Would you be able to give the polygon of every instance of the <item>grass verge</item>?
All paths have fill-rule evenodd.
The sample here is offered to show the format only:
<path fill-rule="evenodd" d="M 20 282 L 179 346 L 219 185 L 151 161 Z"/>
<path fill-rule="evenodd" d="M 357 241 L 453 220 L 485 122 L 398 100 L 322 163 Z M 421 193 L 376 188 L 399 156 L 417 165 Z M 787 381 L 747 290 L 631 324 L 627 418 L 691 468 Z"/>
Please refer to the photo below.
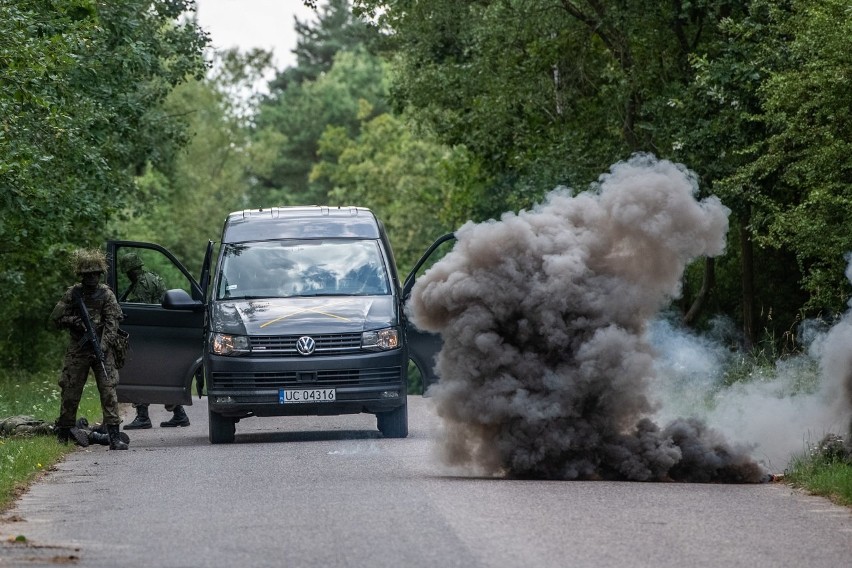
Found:
<path fill-rule="evenodd" d="M 827 449 L 819 446 L 808 454 L 793 459 L 785 477 L 785 481 L 812 494 L 825 497 L 837 504 L 852 507 L 852 452 L 844 452 L 837 449 Z"/>
<path fill-rule="evenodd" d="M 31 437 L 0 437 L 0 512 L 5 511 L 26 488 L 44 472 L 49 470 L 68 453 L 75 450 L 77 446 L 60 444 L 53 436 L 35 436 Z M 27 415 L 52 423 L 59 414 L 60 400 L 60 391 L 57 383 L 59 375 L 58 371 L 35 373 L 12 371 L 0 374 L 0 419 L 18 415 Z M 87 417 L 90 422 L 100 421 L 102 416 L 98 394 L 94 379 L 91 375 L 85 387 L 78 415 Z"/>

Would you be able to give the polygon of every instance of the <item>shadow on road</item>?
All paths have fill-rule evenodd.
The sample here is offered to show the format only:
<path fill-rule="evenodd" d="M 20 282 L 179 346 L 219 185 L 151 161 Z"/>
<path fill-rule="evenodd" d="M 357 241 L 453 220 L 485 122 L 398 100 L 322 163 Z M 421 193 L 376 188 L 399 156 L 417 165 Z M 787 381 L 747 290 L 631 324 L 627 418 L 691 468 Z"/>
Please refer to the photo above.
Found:
<path fill-rule="evenodd" d="M 254 432 L 241 434 L 238 429 L 234 444 L 247 443 L 269 443 L 292 442 L 311 442 L 372 439 L 379 439 L 383 436 L 377 431 L 353 430 L 314 431 L 270 432 Z"/>
<path fill-rule="evenodd" d="M 231 445 L 252 444 L 316 442 L 383 439 L 379 431 L 362 430 L 271 431 L 247 431 L 241 434 L 238 428 L 233 444 L 222 444 L 223 448 Z M 198 432 L 189 433 L 184 431 L 165 430 L 157 431 L 148 430 L 143 433 L 130 432 L 131 441 L 130 450 L 148 450 L 162 448 L 210 446 L 206 431 L 202 433 Z"/>

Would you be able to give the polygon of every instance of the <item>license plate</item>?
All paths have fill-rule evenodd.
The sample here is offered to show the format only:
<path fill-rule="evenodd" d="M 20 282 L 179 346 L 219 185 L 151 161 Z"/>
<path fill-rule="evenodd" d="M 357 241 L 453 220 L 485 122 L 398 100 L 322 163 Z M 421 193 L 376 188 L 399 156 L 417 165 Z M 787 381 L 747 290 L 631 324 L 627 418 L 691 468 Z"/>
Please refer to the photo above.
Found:
<path fill-rule="evenodd" d="M 314 403 L 331 402 L 335 401 L 336 393 L 336 389 L 285 389 L 281 388 L 279 391 L 279 404 L 310 403 Z"/>

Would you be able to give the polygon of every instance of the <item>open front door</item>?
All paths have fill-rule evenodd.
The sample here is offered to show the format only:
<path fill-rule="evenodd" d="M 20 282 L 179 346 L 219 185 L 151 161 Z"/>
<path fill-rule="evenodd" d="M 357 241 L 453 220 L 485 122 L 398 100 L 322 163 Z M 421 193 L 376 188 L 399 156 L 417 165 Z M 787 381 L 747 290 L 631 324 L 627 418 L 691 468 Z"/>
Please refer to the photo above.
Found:
<path fill-rule="evenodd" d="M 421 374 L 424 394 L 432 384 L 436 383 L 439 379 L 435 371 L 435 358 L 442 347 L 442 339 L 440 335 L 418 329 L 406 316 L 404 330 L 409 351 L 409 358 L 414 362 Z M 442 236 L 433 243 L 416 264 L 404 281 L 402 296 L 403 304 L 407 303 L 418 273 L 425 267 L 429 266 L 448 252 L 455 240 L 453 232 Z"/>
<path fill-rule="evenodd" d="M 110 241 L 107 245 L 110 268 L 108 283 L 118 298 L 125 317 L 120 327 L 130 333 L 130 347 L 125 365 L 119 372 L 118 399 L 122 402 L 192 405 L 192 380 L 202 361 L 205 289 L 169 251 L 157 244 L 128 241 Z M 196 310 L 167 310 L 162 307 L 162 296 L 168 289 L 183 289 L 194 299 L 199 301 Z M 209 274 L 210 245 L 208 252 L 206 275 Z M 204 266 L 201 280 L 205 280 Z"/>

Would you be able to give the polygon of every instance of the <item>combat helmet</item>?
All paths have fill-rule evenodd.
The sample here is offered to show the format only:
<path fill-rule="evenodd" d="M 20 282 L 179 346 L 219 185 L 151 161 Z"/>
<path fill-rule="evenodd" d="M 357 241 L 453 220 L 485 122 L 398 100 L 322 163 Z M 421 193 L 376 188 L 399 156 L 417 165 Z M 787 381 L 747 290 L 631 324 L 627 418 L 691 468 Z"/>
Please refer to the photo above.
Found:
<path fill-rule="evenodd" d="M 119 258 L 119 268 L 123 273 L 127 273 L 134 269 L 143 267 L 143 263 L 136 253 L 127 253 Z"/>
<path fill-rule="evenodd" d="M 80 274 L 94 272 L 107 273 L 107 265 L 105 253 L 98 249 L 77 249 L 72 254 L 72 264 L 76 274 Z"/>

